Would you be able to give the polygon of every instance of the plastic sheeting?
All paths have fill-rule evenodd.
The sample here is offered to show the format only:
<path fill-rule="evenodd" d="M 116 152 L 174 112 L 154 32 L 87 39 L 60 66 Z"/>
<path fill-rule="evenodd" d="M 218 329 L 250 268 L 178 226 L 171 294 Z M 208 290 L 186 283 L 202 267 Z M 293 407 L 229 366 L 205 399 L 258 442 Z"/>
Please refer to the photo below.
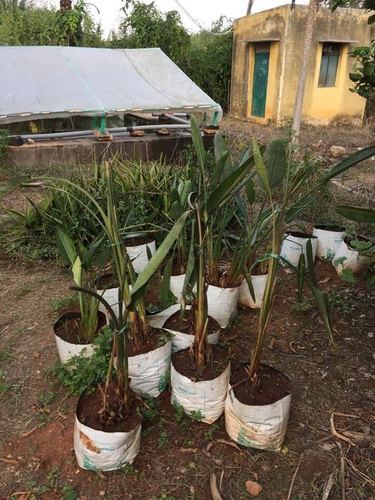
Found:
<path fill-rule="evenodd" d="M 142 49 L 107 49 L 64 47 L 17 47 L 1 46 L 0 51 L 0 124 L 46 118 L 66 117 L 75 115 L 94 116 L 105 116 L 122 115 L 128 113 L 161 113 L 166 112 L 207 113 L 207 122 L 217 124 L 223 115 L 220 106 L 216 103 L 195 84 L 158 48 Z"/>

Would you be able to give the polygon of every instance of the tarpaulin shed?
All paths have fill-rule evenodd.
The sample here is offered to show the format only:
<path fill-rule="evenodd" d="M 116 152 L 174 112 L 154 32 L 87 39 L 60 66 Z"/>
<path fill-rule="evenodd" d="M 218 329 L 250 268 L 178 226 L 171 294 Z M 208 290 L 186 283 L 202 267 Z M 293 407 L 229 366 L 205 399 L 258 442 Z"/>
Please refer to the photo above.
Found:
<path fill-rule="evenodd" d="M 4 124 L 46 118 L 56 118 L 74 116 L 107 116 L 124 115 L 128 113 L 206 113 L 207 121 L 216 125 L 222 117 L 221 107 L 206 94 L 158 48 L 142 49 L 107 49 L 45 46 L 16 47 L 2 46 L 0 50 L 0 124 Z"/>

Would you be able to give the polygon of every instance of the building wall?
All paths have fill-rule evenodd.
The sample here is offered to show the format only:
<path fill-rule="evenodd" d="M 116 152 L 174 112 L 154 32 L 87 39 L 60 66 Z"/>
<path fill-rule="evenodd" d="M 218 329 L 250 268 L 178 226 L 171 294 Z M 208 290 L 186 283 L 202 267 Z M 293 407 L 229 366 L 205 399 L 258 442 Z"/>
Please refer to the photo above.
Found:
<path fill-rule="evenodd" d="M 236 116 L 266 123 L 270 121 L 281 123 L 293 116 L 296 88 L 302 59 L 304 36 L 304 29 L 306 24 L 307 8 L 303 6 L 297 6 L 292 12 L 288 5 L 242 18 L 235 22 L 233 70 L 232 79 L 231 113 Z M 303 118 L 305 122 L 326 124 L 333 121 L 345 119 L 355 122 L 361 120 L 364 112 L 365 100 L 349 91 L 353 85 L 348 76 L 354 62 L 349 53 L 356 46 L 367 45 L 372 37 L 371 28 L 367 23 L 368 15 L 358 9 L 340 9 L 334 13 L 322 8 L 319 12 L 309 64 L 303 112 Z M 251 117 L 251 109 L 253 62 L 252 58 L 254 40 L 263 39 L 280 39 L 271 43 L 267 105 L 264 119 Z M 342 46 L 335 87 L 318 87 L 318 82 L 322 55 L 323 41 L 346 41 Z"/>

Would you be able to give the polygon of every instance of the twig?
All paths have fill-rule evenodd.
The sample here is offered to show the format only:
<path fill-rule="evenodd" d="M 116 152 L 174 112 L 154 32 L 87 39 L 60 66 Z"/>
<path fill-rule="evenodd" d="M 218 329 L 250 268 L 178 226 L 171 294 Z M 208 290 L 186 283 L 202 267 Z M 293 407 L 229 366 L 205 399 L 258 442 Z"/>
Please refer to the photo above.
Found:
<path fill-rule="evenodd" d="M 330 493 L 334 484 L 334 473 L 331 473 L 325 485 L 323 493 L 322 500 L 328 500 Z"/>
<path fill-rule="evenodd" d="M 375 488 L 375 481 L 371 479 L 371 478 L 357 468 L 356 467 L 352 461 L 345 457 L 344 458 L 344 459 L 349 465 L 353 470 L 356 473 L 364 480 L 370 484 L 371 486 Z"/>
<path fill-rule="evenodd" d="M 341 455 L 340 462 L 341 468 L 340 466 L 341 480 L 341 484 L 342 500 L 346 500 L 346 496 L 345 479 L 345 461 L 342 450 L 341 446 L 340 445 Z"/>
<path fill-rule="evenodd" d="M 349 438 L 338 432 L 337 431 L 334 424 L 334 415 L 337 413 L 333 412 L 332 413 L 330 417 L 330 427 L 332 435 L 337 438 L 353 446 L 356 446 Z"/>
<path fill-rule="evenodd" d="M 30 436 L 31 434 L 40 429 L 43 425 L 38 425 L 40 426 L 35 427 L 31 430 L 27 432 L 21 434 L 22 439 L 23 438 L 26 438 Z"/>
<path fill-rule="evenodd" d="M 290 500 L 292 495 L 292 492 L 297 475 L 302 461 L 303 455 L 303 453 L 300 458 L 299 462 L 296 468 L 291 481 L 288 493 L 287 500 Z"/>
<path fill-rule="evenodd" d="M 230 446 L 234 448 L 242 454 L 246 456 L 247 455 L 244 451 L 240 449 L 238 445 L 232 442 L 221 439 L 216 440 L 208 444 L 206 451 L 209 452 L 212 448 L 214 446 L 217 444 L 224 444 L 228 446 Z"/>
<path fill-rule="evenodd" d="M 218 488 L 217 481 L 217 479 L 215 473 L 211 473 L 210 476 L 210 487 L 212 498 L 214 500 L 223 500 Z"/>

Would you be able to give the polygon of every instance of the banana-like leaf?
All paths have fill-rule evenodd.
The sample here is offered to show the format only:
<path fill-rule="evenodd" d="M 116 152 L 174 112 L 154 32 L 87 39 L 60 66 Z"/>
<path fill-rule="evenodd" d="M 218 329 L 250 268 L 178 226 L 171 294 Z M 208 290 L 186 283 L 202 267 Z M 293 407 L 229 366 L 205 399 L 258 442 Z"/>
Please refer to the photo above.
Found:
<path fill-rule="evenodd" d="M 164 267 L 162 284 L 161 288 L 160 297 L 161 304 L 164 309 L 167 306 L 170 288 L 170 280 L 172 271 L 173 259 L 173 255 L 172 257 L 168 259 L 166 266 Z"/>
<path fill-rule="evenodd" d="M 77 286 L 81 286 L 82 282 L 82 265 L 81 260 L 79 256 L 77 256 L 75 261 L 72 267 L 73 276 L 74 282 L 75 282 Z"/>
<path fill-rule="evenodd" d="M 209 212 L 216 210 L 225 204 L 225 202 L 235 194 L 243 185 L 248 179 L 251 174 L 251 168 L 254 164 L 254 159 L 250 154 L 240 165 L 237 169 L 223 180 L 219 185 L 210 195 L 207 201 L 206 209 Z"/>
<path fill-rule="evenodd" d="M 65 260 L 68 263 L 73 266 L 77 258 L 77 253 L 74 242 L 64 230 L 59 227 L 56 231 L 56 241 L 58 250 L 60 254 Z"/>
<path fill-rule="evenodd" d="M 329 180 L 344 172 L 353 166 L 375 155 L 375 146 L 370 146 L 359 151 L 349 156 L 337 164 L 332 167 L 328 173 L 324 178 L 324 182 Z"/>
<path fill-rule="evenodd" d="M 314 269 L 314 263 L 312 247 L 311 239 L 308 239 L 306 246 L 307 266 L 309 276 L 314 286 L 317 286 L 315 274 Z"/>
<path fill-rule="evenodd" d="M 288 166 L 287 153 L 286 144 L 284 140 L 278 139 L 269 142 L 266 146 L 263 153 L 263 160 L 266 167 L 268 180 L 269 185 L 271 189 L 275 187 L 281 183 L 284 179 L 286 175 Z"/>
<path fill-rule="evenodd" d="M 71 286 L 70 289 L 74 291 L 76 291 L 80 293 L 86 294 L 94 298 L 104 305 L 106 311 L 110 314 L 111 318 L 111 319 L 118 330 L 120 329 L 119 321 L 116 314 L 113 309 L 109 304 L 103 297 L 102 295 L 92 290 L 77 286 Z M 121 315 L 120 318 L 122 317 Z"/>
<path fill-rule="evenodd" d="M 227 154 L 227 148 L 226 143 L 224 138 L 220 132 L 219 132 L 215 134 L 214 139 L 214 144 L 215 158 L 217 164 L 226 152 Z"/>
<path fill-rule="evenodd" d="M 269 181 L 267 169 L 265 164 L 258 144 L 255 138 L 253 138 L 253 153 L 255 164 L 255 168 L 260 182 L 264 190 L 271 196 L 271 187 Z"/>
<path fill-rule="evenodd" d="M 205 165 L 206 153 L 202 137 L 201 131 L 198 125 L 197 119 L 193 116 L 191 119 L 191 128 L 192 140 L 198 159 L 200 169 L 202 174 L 204 174 Z"/>
<path fill-rule="evenodd" d="M 255 187 L 253 179 L 250 179 L 248 183 L 246 185 L 246 192 L 247 200 L 250 206 L 254 204 L 256 199 L 256 194 Z"/>
<path fill-rule="evenodd" d="M 147 284 L 152 277 L 157 271 L 174 244 L 183 229 L 187 219 L 191 212 L 186 210 L 177 221 L 164 240 L 141 274 L 138 277 L 132 289 L 131 296 L 131 303 L 129 304 L 129 308 L 133 308 L 143 295 Z"/>
<path fill-rule="evenodd" d="M 339 206 L 335 209 L 340 215 L 350 220 L 361 223 L 370 224 L 375 224 L 375 209 L 366 208 L 349 206 Z"/>
<path fill-rule="evenodd" d="M 325 294 L 318 288 L 314 286 L 311 286 L 311 290 L 315 299 L 315 303 L 316 303 L 322 320 L 325 326 L 326 331 L 329 335 L 331 343 L 334 344 L 334 335 L 330 315 L 329 310 L 329 306 L 327 298 Z"/>

